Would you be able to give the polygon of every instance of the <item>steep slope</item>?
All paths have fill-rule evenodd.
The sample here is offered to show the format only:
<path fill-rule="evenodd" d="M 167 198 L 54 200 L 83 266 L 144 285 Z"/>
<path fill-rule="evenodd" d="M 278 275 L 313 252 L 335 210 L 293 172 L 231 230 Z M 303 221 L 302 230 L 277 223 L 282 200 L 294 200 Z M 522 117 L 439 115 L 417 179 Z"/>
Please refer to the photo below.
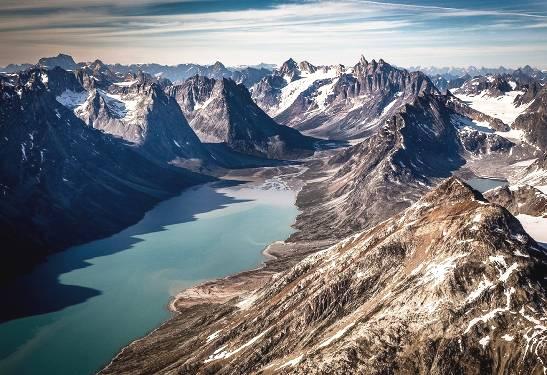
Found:
<path fill-rule="evenodd" d="M 196 309 L 181 313 L 147 337 L 132 344 L 118 355 L 101 374 L 148 373 L 207 373 L 226 374 L 249 373 L 320 374 L 460 373 L 471 374 L 498 373 L 540 374 L 547 370 L 546 324 L 547 256 L 524 231 L 518 221 L 504 208 L 487 202 L 480 194 L 455 178 L 450 178 L 407 210 L 369 230 L 352 235 L 331 248 L 309 256 L 288 271 L 275 275 L 269 284 L 244 300 L 225 304 L 207 311 Z"/>
<path fill-rule="evenodd" d="M 72 111 L 89 126 L 132 143 L 139 151 L 151 158 L 166 161 L 178 159 L 195 164 L 199 164 L 209 159 L 209 155 L 190 127 L 176 101 L 166 95 L 160 85 L 143 74 L 128 77 L 131 81 L 121 81 L 99 60 L 73 73 L 61 71 L 63 70 L 47 71 L 39 73 L 48 78 L 45 85 L 56 94 L 57 101 Z"/>
<path fill-rule="evenodd" d="M 515 120 L 512 126 L 515 129 L 522 131 L 526 140 L 537 147 L 541 151 L 545 152 L 547 149 L 547 87 L 543 87 L 536 95 L 533 95 L 533 98 L 529 103 L 525 112 L 519 115 Z"/>
<path fill-rule="evenodd" d="M 544 153 L 543 155 L 536 159 L 533 163 L 528 166 L 517 175 L 516 180 L 516 184 L 521 185 L 525 185 L 525 184 L 533 186 L 539 189 L 543 192 L 547 194 L 547 154 Z"/>
<path fill-rule="evenodd" d="M 521 122 L 518 127 L 515 123 L 517 118 L 523 114 L 529 112 L 535 114 L 539 108 L 531 108 L 538 92 L 538 84 L 529 76 L 505 74 L 507 75 L 485 76 L 477 76 L 467 81 L 460 87 L 454 90 L 452 94 L 475 110 L 481 112 L 490 117 L 501 120 L 505 126 L 499 126 L 494 127 L 495 130 L 503 132 L 505 137 L 519 142 L 524 139 L 524 135 L 521 130 L 528 127 Z M 534 118 L 525 122 L 534 122 L 534 120 L 540 121 Z M 538 103 L 533 106 L 538 107 L 542 105 Z"/>
<path fill-rule="evenodd" d="M 50 252 L 117 232 L 124 227 L 137 221 L 154 204 L 177 193 L 184 187 L 207 180 L 203 177 L 164 163 L 155 163 L 125 141 L 103 133 L 86 125 L 56 99 L 56 91 L 78 87 L 79 82 L 62 70 L 57 70 L 67 81 L 57 81 L 44 70 L 36 69 L 19 75 L 15 81 L 0 83 L 0 236 L 3 242 L 1 275 L 4 280 L 23 268 L 28 267 Z"/>
<path fill-rule="evenodd" d="M 307 184 L 297 198 L 297 204 L 303 212 L 298 217 L 296 228 L 302 230 L 292 235 L 290 239 L 340 238 L 356 231 L 373 226 L 405 208 L 418 199 L 437 179 L 448 177 L 456 169 L 465 163 L 457 129 L 451 121 L 451 114 L 445 106 L 445 97 L 429 95 L 425 95 L 416 98 L 413 104 L 407 105 L 398 113 L 384 123 L 375 134 L 364 141 L 341 152 L 331 158 L 324 169 L 337 169 L 336 173 L 328 179 Z"/>
<path fill-rule="evenodd" d="M 315 139 L 301 135 L 298 131 L 278 124 L 262 111 L 253 101 L 247 89 L 242 85 L 228 79 L 215 80 L 200 76 L 196 76 L 189 79 L 182 84 L 167 89 L 168 94 L 176 99 L 185 115 L 190 121 L 190 125 L 203 142 L 218 143 L 224 143 L 234 150 L 242 153 L 271 158 L 288 158 L 311 155 L 315 148 Z"/>
<path fill-rule="evenodd" d="M 281 123 L 293 127 L 310 135 L 333 139 L 352 139 L 366 137 L 373 133 L 382 122 L 407 103 L 412 102 L 417 95 L 438 92 L 433 84 L 423 73 L 408 71 L 396 68 L 382 60 L 369 62 L 362 56 L 360 60 L 354 67 L 348 68 L 341 65 L 316 67 L 305 61 L 298 64 L 291 59 L 284 63 L 271 77 L 265 78 L 252 88 L 253 99 L 271 116 Z"/>
<path fill-rule="evenodd" d="M 505 186 L 490 190 L 484 193 L 484 196 L 491 202 L 496 203 L 508 209 L 514 216 L 521 214 L 540 217 L 547 217 L 547 195 L 543 193 L 539 190 L 529 185 L 523 185 L 519 186 Z"/>

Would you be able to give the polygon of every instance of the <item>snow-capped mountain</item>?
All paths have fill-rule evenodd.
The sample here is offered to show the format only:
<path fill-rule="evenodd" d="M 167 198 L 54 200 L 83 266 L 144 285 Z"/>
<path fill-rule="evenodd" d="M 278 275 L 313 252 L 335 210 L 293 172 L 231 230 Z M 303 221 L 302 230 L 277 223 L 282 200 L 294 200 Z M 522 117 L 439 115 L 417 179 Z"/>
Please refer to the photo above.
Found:
<path fill-rule="evenodd" d="M 451 79 L 468 75 L 471 77 L 482 75 L 491 75 L 511 73 L 515 70 L 510 68 L 506 68 L 502 66 L 495 68 L 480 67 L 480 68 L 474 66 L 462 67 L 453 67 L 417 66 L 414 66 L 407 68 L 412 71 L 417 70 L 421 71 L 430 76 L 439 75 L 447 79 Z"/>
<path fill-rule="evenodd" d="M 405 104 L 413 101 L 416 96 L 437 91 L 432 82 L 423 73 L 406 71 L 392 66 L 382 60 L 369 62 L 362 56 L 360 60 L 354 67 L 347 68 L 341 65 L 317 67 L 305 61 L 298 64 L 291 58 L 270 76 L 264 78 L 251 88 L 253 98 L 259 106 L 277 121 L 302 131 L 306 134 L 331 139 L 349 139 L 362 138 L 371 135 L 381 123 Z"/>
<path fill-rule="evenodd" d="M 543 217 L 547 218 L 547 195 L 535 187 L 528 185 L 523 185 L 509 186 L 508 185 L 485 191 L 484 196 L 491 202 L 496 203 L 508 209 L 512 214 L 516 216 L 520 214 L 538 217 Z"/>
<path fill-rule="evenodd" d="M 534 160 L 519 173 L 516 180 L 516 185 L 530 185 L 535 187 L 539 189 L 543 192 L 547 194 L 547 153 L 544 152 L 541 156 Z"/>
<path fill-rule="evenodd" d="M 141 71 L 159 78 L 165 78 L 175 82 L 180 83 L 193 76 L 198 75 L 216 79 L 229 78 L 248 87 L 250 87 L 261 79 L 261 78 L 270 74 L 271 70 L 262 66 L 254 67 L 250 66 L 246 67 L 232 68 L 228 68 L 218 61 L 211 65 L 187 64 L 181 64 L 172 66 L 157 64 L 133 64 L 129 65 L 113 64 L 108 67 L 114 72 L 122 74 L 135 73 Z"/>
<path fill-rule="evenodd" d="M 540 154 L 544 154 L 547 149 L 547 87 L 544 86 L 537 90 L 537 94 L 533 95 L 534 90 L 529 88 L 522 97 L 518 98 L 514 104 L 519 108 L 526 107 L 526 110 L 517 117 L 511 126 L 517 131 L 522 131 L 524 139 L 536 146 Z"/>
<path fill-rule="evenodd" d="M 430 75 L 430 78 L 434 84 L 437 89 L 443 93 L 445 93 L 449 90 L 455 89 L 460 87 L 467 81 L 472 78 L 469 74 L 457 77 L 449 76 L 448 77 L 439 74 L 435 75 Z"/>
<path fill-rule="evenodd" d="M 546 371 L 547 348 L 543 343 L 547 337 L 545 318 L 547 313 L 546 292 L 547 257 L 536 242 L 528 236 L 519 223 L 506 209 L 489 202 L 458 179 L 450 178 L 406 210 L 368 230 L 356 233 L 327 249 L 307 257 L 288 270 L 276 274 L 267 285 L 244 299 L 210 307 L 209 313 L 200 319 L 199 310 L 181 313 L 147 337 L 132 344 L 118 355 L 100 374 L 130 373 L 137 368 L 144 373 L 268 373 L 301 374 L 466 373 L 507 373 L 540 374 Z"/>
<path fill-rule="evenodd" d="M 60 53 L 54 57 L 48 57 L 40 58 L 37 65 L 47 68 L 52 68 L 59 67 L 68 70 L 77 69 L 78 65 L 70 55 Z"/>
<path fill-rule="evenodd" d="M 60 103 L 59 96 L 71 90 L 73 98 L 78 93 L 84 101 L 87 94 L 74 74 L 58 68 L 50 70 L 35 68 L 11 77 L 11 81 L 0 81 L 0 235 L 3 243 L 1 275 L 3 281 L 18 271 L 29 267 L 52 251 L 59 251 L 68 246 L 114 233 L 139 220 L 146 211 L 159 201 L 178 193 L 183 187 L 202 182 L 207 178 L 147 157 L 137 148 L 126 141 L 88 126 L 76 115 L 68 102 Z"/>
<path fill-rule="evenodd" d="M 55 93 L 57 101 L 69 109 L 87 125 L 132 143 L 137 148 L 151 157 L 167 161 L 175 159 L 196 160 L 207 160 L 208 154 L 188 124 L 175 100 L 165 95 L 161 86 L 153 80 L 148 80 L 145 75 L 129 76 L 130 81 L 120 81 L 101 61 L 96 61 L 75 72 L 67 72 L 61 69 L 39 71 L 45 86 Z"/>
<path fill-rule="evenodd" d="M 507 75 L 497 75 L 477 76 L 467 81 L 459 88 L 452 90 L 453 94 L 472 108 L 490 117 L 499 119 L 506 125 L 504 130 L 501 126 L 491 127 L 505 137 L 517 143 L 525 140 L 541 148 L 544 136 L 542 131 L 533 130 L 545 122 L 542 116 L 544 104 L 545 89 L 539 83 L 529 76 L 521 74 Z"/>
<path fill-rule="evenodd" d="M 142 72 L 158 79 L 166 79 L 171 81 L 180 83 L 193 76 L 198 75 L 216 79 L 227 78 L 233 79 L 235 82 L 244 84 L 246 87 L 250 87 L 264 77 L 270 74 L 275 65 L 271 64 L 260 64 L 252 66 L 227 67 L 219 61 L 210 65 L 190 64 L 167 65 L 151 63 L 152 64 L 105 64 L 98 60 L 91 62 L 81 62 L 77 63 L 72 56 L 61 53 L 56 56 L 40 58 L 36 64 L 10 64 L 5 67 L 0 67 L 0 72 L 11 73 L 17 73 L 23 70 L 29 69 L 35 65 L 46 68 L 51 69 L 58 67 L 68 70 L 73 70 L 86 68 L 96 69 L 97 65 L 102 67 L 108 69 L 108 74 L 112 74 L 121 77 L 131 74 L 136 75 Z"/>
<path fill-rule="evenodd" d="M 216 80 L 201 76 L 196 76 L 189 79 L 182 84 L 167 88 L 168 94 L 176 99 L 193 129 L 203 142 L 214 143 L 224 143 L 233 150 L 247 154 L 272 158 L 285 158 L 312 154 L 316 140 L 302 135 L 296 130 L 276 123 L 254 103 L 246 87 L 241 84 L 237 84 L 232 80 L 223 78 Z"/>

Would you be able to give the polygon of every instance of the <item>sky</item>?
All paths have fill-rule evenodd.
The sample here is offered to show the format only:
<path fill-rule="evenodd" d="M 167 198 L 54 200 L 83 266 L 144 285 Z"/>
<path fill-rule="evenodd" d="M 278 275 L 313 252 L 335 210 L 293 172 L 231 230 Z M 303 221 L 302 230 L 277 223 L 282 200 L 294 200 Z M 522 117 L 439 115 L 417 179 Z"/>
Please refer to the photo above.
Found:
<path fill-rule="evenodd" d="M 496 67 L 501 65 L 514 68 L 528 64 L 547 70 L 547 0 L 485 0 L 481 1 L 383 0 L 374 1 L 352 0 L 284 0 L 50 0 L 0 0 L 0 64 L 35 62 L 42 56 L 54 56 L 61 52 L 70 54 L 78 61 L 91 61 L 98 58 L 108 63 L 160 63 L 167 64 L 190 63 L 211 64 L 218 60 L 229 66 L 252 64 L 263 62 L 279 64 L 290 57 L 298 61 L 306 60 L 317 65 L 339 63 L 352 66 L 363 54 L 367 59 L 380 58 L 399 66 L 477 66 Z"/>

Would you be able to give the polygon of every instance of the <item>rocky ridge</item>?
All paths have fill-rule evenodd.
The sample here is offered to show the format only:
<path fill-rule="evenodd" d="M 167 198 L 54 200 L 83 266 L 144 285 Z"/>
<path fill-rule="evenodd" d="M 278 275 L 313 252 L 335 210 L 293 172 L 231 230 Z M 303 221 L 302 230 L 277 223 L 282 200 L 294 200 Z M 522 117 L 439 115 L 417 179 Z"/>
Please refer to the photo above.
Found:
<path fill-rule="evenodd" d="M 305 61 L 298 64 L 291 58 L 268 77 L 264 78 L 250 89 L 256 103 L 277 121 L 302 131 L 306 134 L 332 139 L 347 139 L 362 138 L 373 133 L 381 122 L 407 103 L 411 102 L 416 96 L 428 93 L 438 93 L 432 82 L 423 73 L 406 71 L 395 67 L 382 60 L 369 62 L 363 56 L 355 66 L 347 68 L 342 65 L 324 66 L 317 67 Z"/>
<path fill-rule="evenodd" d="M 423 373 L 442 374 L 447 372 L 482 373 L 504 372 L 538 374 L 546 370 L 545 324 L 547 305 L 545 298 L 547 263 L 545 252 L 525 233 L 517 220 L 504 208 L 487 202 L 480 194 L 455 178 L 450 178 L 406 210 L 368 230 L 354 234 L 332 247 L 308 257 L 287 271 L 275 275 L 268 285 L 244 299 L 211 308 L 206 315 L 200 315 L 199 309 L 184 311 L 144 339 L 133 343 L 116 357 L 101 373 L 239 373 L 393 373 Z"/>
<path fill-rule="evenodd" d="M 218 143 L 223 143 L 235 151 L 247 154 L 272 158 L 291 158 L 312 155 L 315 149 L 316 139 L 302 135 L 296 130 L 276 123 L 254 103 L 248 91 L 244 86 L 229 79 L 216 80 L 205 77 L 195 76 L 181 84 L 167 88 L 168 95 L 176 99 L 183 111 L 191 126 L 203 142 Z"/>

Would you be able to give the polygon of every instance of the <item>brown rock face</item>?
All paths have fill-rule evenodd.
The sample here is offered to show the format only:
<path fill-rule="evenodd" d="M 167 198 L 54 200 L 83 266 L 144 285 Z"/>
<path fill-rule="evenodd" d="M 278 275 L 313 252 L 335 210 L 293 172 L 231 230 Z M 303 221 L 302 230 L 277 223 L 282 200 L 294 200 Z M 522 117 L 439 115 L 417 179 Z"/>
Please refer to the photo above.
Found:
<path fill-rule="evenodd" d="M 511 189 L 507 186 L 501 187 L 487 191 L 484 195 L 490 202 L 496 203 L 501 205 L 508 209 L 513 215 L 524 214 L 534 216 L 547 216 L 547 195 L 543 194 L 541 191 L 531 186 L 525 185 Z"/>
<path fill-rule="evenodd" d="M 330 167 L 339 167 L 335 175 L 326 180 L 306 185 L 297 199 L 297 204 L 303 212 L 299 216 L 296 227 L 301 230 L 292 236 L 290 240 L 336 238 L 341 238 L 360 230 L 369 228 L 406 208 L 415 201 L 439 179 L 448 177 L 452 171 L 464 163 L 456 129 L 452 124 L 441 97 L 426 95 L 417 99 L 389 120 L 370 138 L 335 155 L 330 161 Z"/>
<path fill-rule="evenodd" d="M 207 374 L 287 373 L 296 374 L 408 374 L 487 373 L 542 374 L 546 369 L 547 348 L 546 299 L 547 256 L 524 231 L 518 221 L 504 208 L 487 202 L 480 194 L 455 178 L 450 178 L 405 211 L 368 230 L 354 234 L 329 249 L 311 255 L 286 272 L 275 275 L 269 284 L 245 300 L 211 308 L 201 315 L 194 310 L 171 321 L 146 338 L 133 344 L 121 353 L 102 373 L 164 373 Z"/>

